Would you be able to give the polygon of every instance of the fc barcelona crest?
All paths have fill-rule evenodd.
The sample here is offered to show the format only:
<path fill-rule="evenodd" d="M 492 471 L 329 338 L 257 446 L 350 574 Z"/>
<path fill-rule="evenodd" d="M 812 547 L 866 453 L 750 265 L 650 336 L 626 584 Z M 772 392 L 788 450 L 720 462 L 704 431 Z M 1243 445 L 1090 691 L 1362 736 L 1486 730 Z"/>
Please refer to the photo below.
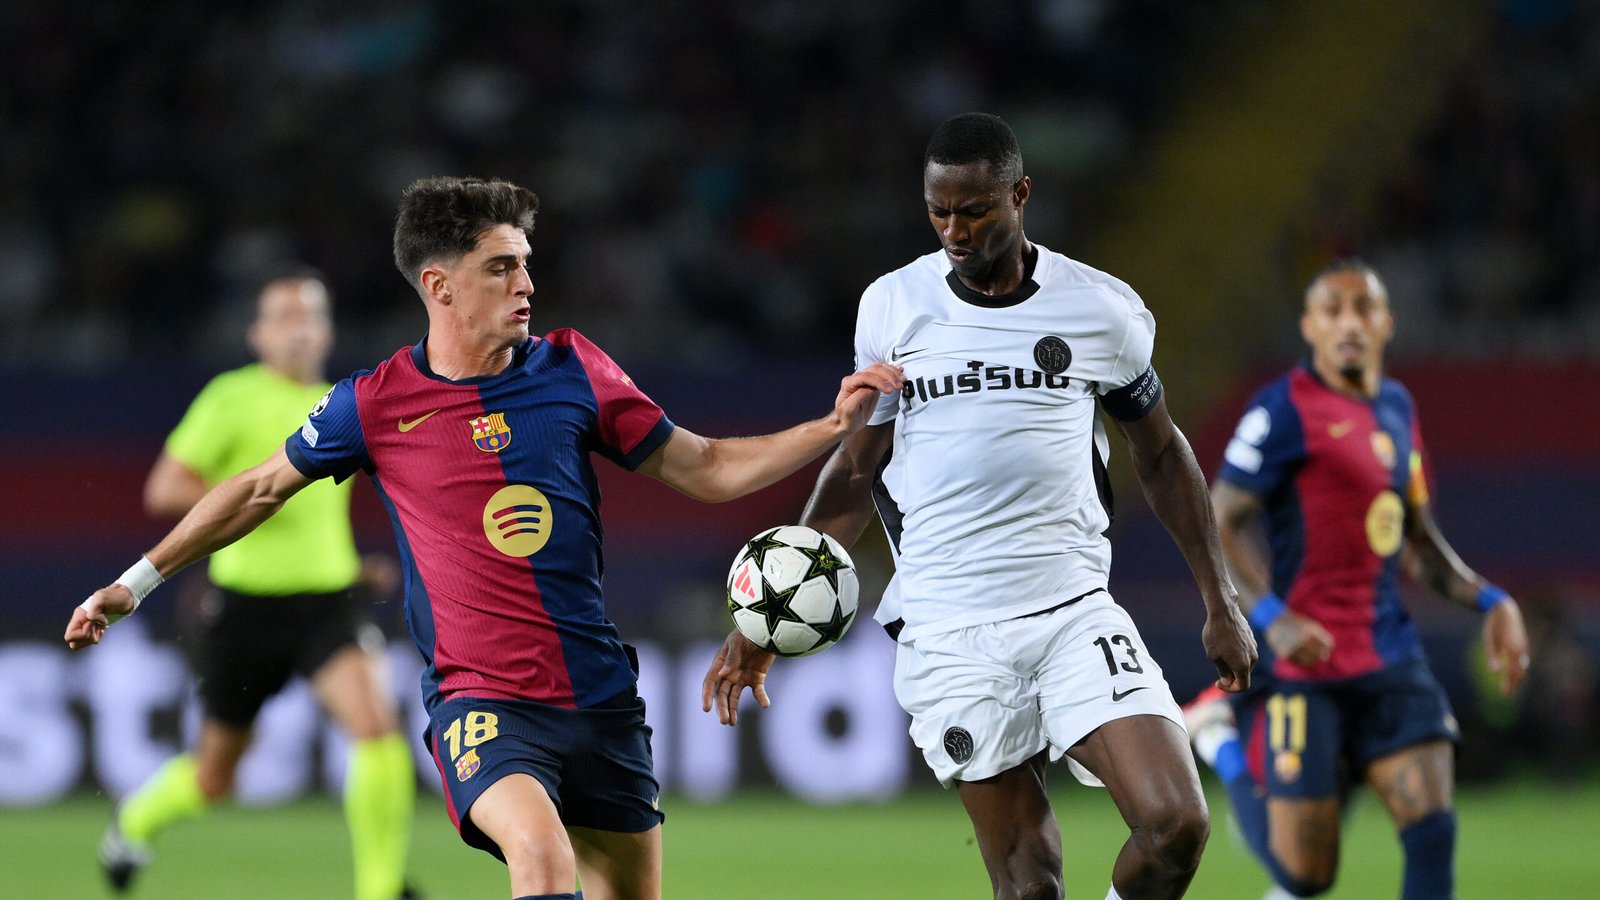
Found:
<path fill-rule="evenodd" d="M 485 416 L 469 420 L 472 430 L 473 441 L 478 448 L 486 452 L 498 453 L 511 443 L 512 433 L 510 427 L 506 424 L 503 413 L 490 413 Z"/>
<path fill-rule="evenodd" d="M 481 760 L 476 749 L 469 749 L 454 762 L 458 781 L 465 781 L 478 771 L 481 765 Z"/>
<path fill-rule="evenodd" d="M 1371 438 L 1372 448 L 1377 459 L 1386 470 L 1393 470 L 1397 461 L 1397 453 L 1395 444 L 1392 438 L 1386 431 L 1378 430 L 1372 433 Z"/>

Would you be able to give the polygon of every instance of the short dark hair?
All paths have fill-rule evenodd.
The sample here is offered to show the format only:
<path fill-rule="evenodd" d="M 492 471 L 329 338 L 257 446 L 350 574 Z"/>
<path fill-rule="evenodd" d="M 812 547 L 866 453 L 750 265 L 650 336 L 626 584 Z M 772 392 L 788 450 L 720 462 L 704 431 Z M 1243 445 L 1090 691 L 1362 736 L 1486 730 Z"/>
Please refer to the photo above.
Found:
<path fill-rule="evenodd" d="M 1306 285 L 1304 293 L 1308 298 L 1311 291 L 1321 279 L 1329 275 L 1347 272 L 1354 272 L 1373 277 L 1382 285 L 1382 278 L 1372 266 L 1360 257 L 1354 256 L 1348 256 L 1334 259 L 1315 272 Z"/>
<path fill-rule="evenodd" d="M 534 193 L 507 181 L 456 177 L 434 177 L 417 180 L 404 191 L 394 228 L 393 247 L 395 263 L 402 275 L 420 291 L 420 271 L 431 262 L 458 259 L 474 248 L 480 235 L 487 229 L 503 224 L 513 225 L 529 235 L 532 231 L 540 201 Z"/>
<path fill-rule="evenodd" d="M 924 157 L 924 169 L 929 162 L 947 165 L 963 165 L 980 161 L 988 164 L 991 173 L 1009 185 L 1023 178 L 1023 163 L 1018 143 L 1010 127 L 997 116 L 983 113 L 967 113 L 950 118 L 939 127 L 931 138 Z"/>

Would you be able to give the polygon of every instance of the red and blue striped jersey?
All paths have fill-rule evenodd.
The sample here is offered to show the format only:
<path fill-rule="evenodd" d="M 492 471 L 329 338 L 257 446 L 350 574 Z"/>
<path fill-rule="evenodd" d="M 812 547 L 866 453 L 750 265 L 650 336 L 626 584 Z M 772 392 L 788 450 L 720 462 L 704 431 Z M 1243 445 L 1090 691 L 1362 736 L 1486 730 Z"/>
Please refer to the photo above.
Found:
<path fill-rule="evenodd" d="M 392 521 L 404 570 L 407 626 L 426 663 L 422 687 L 428 709 L 455 696 L 523 699 L 567 708 L 592 706 L 619 693 L 637 678 L 617 629 L 606 615 L 600 586 L 603 567 L 600 495 L 590 453 L 599 453 L 631 471 L 666 441 L 675 426 L 604 352 L 573 329 L 563 329 L 519 345 L 506 372 L 453 382 L 430 371 L 423 342 L 401 350 L 373 370 L 361 371 L 335 385 L 285 445 L 290 462 L 307 477 L 344 479 L 361 469 L 369 474 Z"/>
<path fill-rule="evenodd" d="M 1280 658 L 1274 661 L 1272 673 L 1282 678 L 1326 680 L 1356 676 L 1424 655 L 1415 628 L 1400 601 L 1398 582 L 1399 558 L 1409 508 L 1427 499 L 1422 443 L 1412 398 L 1399 382 L 1383 377 L 1376 399 L 1359 398 L 1332 389 L 1304 364 L 1258 391 L 1241 419 L 1225 453 L 1220 478 L 1259 497 L 1264 507 L 1263 520 L 1273 559 L 1273 589 L 1293 611 L 1315 619 L 1332 633 L 1336 645 L 1329 659 L 1309 669 Z"/>

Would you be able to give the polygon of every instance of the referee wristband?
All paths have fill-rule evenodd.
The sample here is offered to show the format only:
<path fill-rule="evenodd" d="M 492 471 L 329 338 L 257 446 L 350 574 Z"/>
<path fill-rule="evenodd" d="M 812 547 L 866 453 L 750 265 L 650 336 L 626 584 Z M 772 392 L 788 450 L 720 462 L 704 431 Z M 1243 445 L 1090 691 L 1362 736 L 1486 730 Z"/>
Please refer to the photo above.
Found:
<path fill-rule="evenodd" d="M 1263 633 L 1279 618 L 1288 610 L 1285 603 L 1276 593 L 1268 592 L 1257 599 L 1249 613 L 1248 620 L 1252 626 Z"/>
<path fill-rule="evenodd" d="M 1485 583 L 1478 593 L 1476 598 L 1475 605 L 1480 612 L 1486 613 L 1510 598 L 1509 594 L 1503 589 L 1491 583 Z"/>
<path fill-rule="evenodd" d="M 140 560 L 115 579 L 114 583 L 121 584 L 129 590 L 133 598 L 133 609 L 126 614 L 120 614 L 105 612 L 108 625 L 113 624 L 136 610 L 144 598 L 165 580 L 146 556 L 142 556 Z M 81 606 L 88 612 L 90 608 L 91 598 L 85 600 Z"/>

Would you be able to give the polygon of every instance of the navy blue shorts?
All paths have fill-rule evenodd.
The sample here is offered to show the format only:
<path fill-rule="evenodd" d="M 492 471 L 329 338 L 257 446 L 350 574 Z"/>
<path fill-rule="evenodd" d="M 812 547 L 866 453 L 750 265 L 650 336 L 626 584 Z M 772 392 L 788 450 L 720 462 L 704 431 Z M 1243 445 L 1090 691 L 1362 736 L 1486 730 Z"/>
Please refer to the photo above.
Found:
<path fill-rule="evenodd" d="M 1459 741 L 1459 730 L 1445 694 L 1423 660 L 1412 660 L 1355 678 L 1326 682 L 1274 680 L 1269 691 L 1255 698 L 1250 710 L 1239 718 L 1241 730 L 1261 753 L 1258 775 L 1266 785 L 1269 796 L 1311 798 L 1342 794 L 1349 780 L 1360 780 L 1371 762 L 1402 749 L 1438 740 Z"/>
<path fill-rule="evenodd" d="M 565 825 L 628 833 L 646 832 L 665 820 L 658 807 L 659 785 L 654 776 L 649 727 L 645 721 L 645 705 L 632 685 L 620 694 L 591 708 L 566 709 L 530 701 L 457 697 L 435 708 L 425 738 L 441 775 L 447 798 L 447 809 L 465 843 L 504 859 L 497 845 L 470 822 L 469 809 L 483 791 L 499 779 L 516 772 L 531 775 L 545 787 Z"/>

